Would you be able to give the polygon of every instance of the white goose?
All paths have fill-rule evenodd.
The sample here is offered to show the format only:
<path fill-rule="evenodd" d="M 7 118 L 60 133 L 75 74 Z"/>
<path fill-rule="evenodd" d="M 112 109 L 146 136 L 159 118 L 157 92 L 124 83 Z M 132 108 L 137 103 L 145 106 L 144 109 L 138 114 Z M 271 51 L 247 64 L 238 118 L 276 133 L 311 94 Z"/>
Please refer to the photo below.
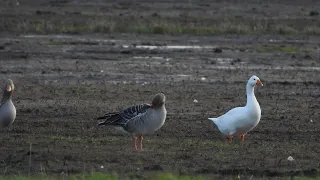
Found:
<path fill-rule="evenodd" d="M 259 122 L 261 117 L 261 110 L 258 102 L 255 96 L 254 92 L 254 88 L 256 85 L 263 86 L 263 85 L 259 78 L 254 75 L 248 81 L 246 87 L 247 98 L 247 102 L 246 106 L 242 107 L 237 107 L 232 109 L 225 114 L 216 118 L 207 118 L 210 120 L 218 127 L 219 131 L 223 133 L 224 135 L 228 136 L 229 141 L 232 142 L 233 136 L 240 136 L 242 142 L 244 141 L 244 137 L 246 133 L 253 129 Z"/>
<path fill-rule="evenodd" d="M 137 136 L 139 136 L 140 146 L 139 151 L 142 151 L 142 145 L 143 135 L 152 133 L 156 131 L 162 127 L 165 122 L 167 112 L 165 106 L 165 102 L 166 98 L 163 93 L 159 93 L 154 97 L 151 105 L 147 104 L 142 104 L 130 107 L 123 110 L 119 112 L 108 113 L 101 117 L 96 119 L 104 119 L 105 121 L 98 124 L 100 126 L 104 126 L 109 125 L 118 127 L 127 133 L 132 134 L 133 138 L 133 151 L 138 151 L 136 144 Z"/>

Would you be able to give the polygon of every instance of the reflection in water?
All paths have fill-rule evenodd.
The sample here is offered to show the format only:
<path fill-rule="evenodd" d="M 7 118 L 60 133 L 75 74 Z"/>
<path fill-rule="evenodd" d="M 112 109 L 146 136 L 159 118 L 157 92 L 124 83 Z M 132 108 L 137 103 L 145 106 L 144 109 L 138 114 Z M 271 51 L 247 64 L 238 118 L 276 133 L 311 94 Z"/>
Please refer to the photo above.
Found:
<path fill-rule="evenodd" d="M 160 49 L 158 50 L 165 49 L 181 49 L 179 50 L 184 49 L 212 49 L 216 47 L 214 46 L 206 46 L 190 45 L 167 45 L 163 46 L 147 45 L 138 45 L 134 46 L 126 45 L 122 45 L 123 48 L 130 48 L 147 49 Z"/>
<path fill-rule="evenodd" d="M 173 58 L 169 58 L 157 56 L 134 56 L 133 59 L 149 59 L 160 60 L 164 60 L 169 61 Z"/>

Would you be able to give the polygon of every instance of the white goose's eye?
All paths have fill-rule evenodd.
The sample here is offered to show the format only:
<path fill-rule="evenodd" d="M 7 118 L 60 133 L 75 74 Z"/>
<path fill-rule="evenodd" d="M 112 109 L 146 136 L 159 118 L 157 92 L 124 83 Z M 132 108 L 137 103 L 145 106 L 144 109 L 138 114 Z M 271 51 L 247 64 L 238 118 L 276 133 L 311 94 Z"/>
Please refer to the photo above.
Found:
<path fill-rule="evenodd" d="M 254 80 L 256 80 L 255 77 Z"/>

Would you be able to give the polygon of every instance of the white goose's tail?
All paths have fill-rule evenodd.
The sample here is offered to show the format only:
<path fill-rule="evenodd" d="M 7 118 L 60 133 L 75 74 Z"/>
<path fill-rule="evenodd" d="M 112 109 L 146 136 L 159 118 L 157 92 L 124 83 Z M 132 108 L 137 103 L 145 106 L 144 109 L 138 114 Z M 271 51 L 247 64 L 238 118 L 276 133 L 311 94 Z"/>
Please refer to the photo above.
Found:
<path fill-rule="evenodd" d="M 211 120 L 216 126 L 217 124 L 218 118 L 208 118 L 208 120 Z"/>

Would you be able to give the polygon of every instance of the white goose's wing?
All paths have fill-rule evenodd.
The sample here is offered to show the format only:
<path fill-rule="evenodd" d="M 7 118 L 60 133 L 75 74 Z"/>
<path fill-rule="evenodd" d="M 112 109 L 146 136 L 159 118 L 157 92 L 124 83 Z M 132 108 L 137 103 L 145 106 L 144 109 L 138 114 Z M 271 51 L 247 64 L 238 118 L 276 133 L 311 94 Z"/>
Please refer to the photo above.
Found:
<path fill-rule="evenodd" d="M 243 107 L 238 107 L 234 108 L 230 110 L 226 113 L 218 117 L 218 119 L 225 120 L 229 120 L 241 118 L 246 111 L 247 110 Z"/>

